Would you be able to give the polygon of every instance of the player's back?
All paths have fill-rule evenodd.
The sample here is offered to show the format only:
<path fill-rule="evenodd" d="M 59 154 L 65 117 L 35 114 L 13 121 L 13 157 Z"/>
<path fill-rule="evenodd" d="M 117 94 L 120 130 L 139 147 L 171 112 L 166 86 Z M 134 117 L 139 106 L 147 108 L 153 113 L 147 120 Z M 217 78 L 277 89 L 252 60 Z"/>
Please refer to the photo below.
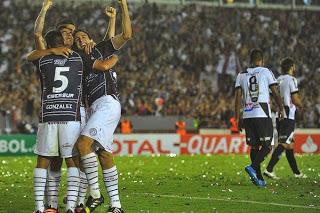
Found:
<path fill-rule="evenodd" d="M 293 104 L 292 100 L 291 95 L 298 92 L 298 89 L 297 82 L 296 78 L 290 75 L 286 74 L 287 75 L 282 75 L 278 77 L 277 82 L 278 80 L 280 90 L 280 94 L 283 100 L 285 108 L 286 114 L 287 115 L 289 119 L 294 119 L 295 114 L 296 110 L 296 106 Z"/>
<path fill-rule="evenodd" d="M 37 62 L 40 77 L 42 93 L 41 97 L 41 101 L 40 122 L 63 121 L 79 121 L 79 110 L 81 91 L 81 85 L 83 69 L 83 63 L 81 57 L 77 52 L 73 52 L 69 58 L 53 55 L 49 55 L 42 58 Z"/>
<path fill-rule="evenodd" d="M 270 100 L 269 87 L 272 85 L 278 83 L 274 77 L 272 72 L 268 69 L 264 67 L 256 67 L 254 68 L 247 68 L 247 70 L 239 74 L 237 78 L 236 87 L 240 86 L 242 88 L 244 109 L 243 118 L 265 117 L 270 117 L 270 103 L 269 105 Z"/>

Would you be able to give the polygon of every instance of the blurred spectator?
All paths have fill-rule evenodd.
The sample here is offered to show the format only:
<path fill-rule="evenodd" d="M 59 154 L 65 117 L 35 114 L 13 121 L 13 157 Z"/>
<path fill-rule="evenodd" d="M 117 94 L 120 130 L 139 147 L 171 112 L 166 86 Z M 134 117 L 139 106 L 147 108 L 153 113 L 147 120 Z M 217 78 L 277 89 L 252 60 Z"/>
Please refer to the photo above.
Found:
<path fill-rule="evenodd" d="M 318 12 L 307 11 L 271 10 L 231 8 L 218 8 L 195 5 L 188 5 L 181 7 L 172 7 L 147 3 L 141 6 L 130 8 L 133 25 L 134 36 L 120 55 L 120 62 L 117 68 L 119 79 L 122 107 L 126 115 L 154 115 L 161 116 L 174 115 L 192 117 L 198 120 L 199 127 L 229 128 L 229 120 L 233 114 L 233 103 L 232 99 L 235 75 L 246 67 L 247 55 L 251 48 L 258 47 L 262 49 L 266 55 L 266 65 L 277 75 L 279 71 L 279 62 L 282 57 L 291 56 L 297 60 L 298 78 L 301 94 L 308 113 L 298 125 L 300 127 L 320 127 L 319 84 L 320 80 L 319 35 L 320 24 Z M 25 55 L 33 49 L 33 27 L 41 5 L 36 6 L 26 1 L 1 1 L 0 26 L 0 109 L 12 111 L 12 119 L 16 125 L 21 122 L 36 123 L 39 110 L 40 84 L 31 64 L 25 61 Z M 77 4 L 57 4 L 47 15 L 45 26 L 46 30 L 53 27 L 61 18 L 69 16 L 75 19 L 80 27 L 89 30 L 97 42 L 103 38 L 107 25 L 107 21 L 103 11 L 104 5 L 94 3 L 90 1 Z M 119 33 L 121 24 L 118 19 L 117 31 Z"/>

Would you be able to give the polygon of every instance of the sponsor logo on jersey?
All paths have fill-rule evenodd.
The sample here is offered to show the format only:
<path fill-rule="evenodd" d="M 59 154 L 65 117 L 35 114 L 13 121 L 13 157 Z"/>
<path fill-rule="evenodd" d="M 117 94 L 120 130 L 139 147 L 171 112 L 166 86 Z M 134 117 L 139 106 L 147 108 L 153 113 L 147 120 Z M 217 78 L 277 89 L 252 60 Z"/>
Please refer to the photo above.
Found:
<path fill-rule="evenodd" d="M 245 105 L 244 110 L 245 112 L 249 112 L 255 109 L 255 108 L 259 108 L 259 103 L 248 103 L 246 104 Z"/>
<path fill-rule="evenodd" d="M 47 95 L 47 99 L 64 98 L 73 98 L 74 96 L 74 94 L 68 93 L 60 93 L 58 94 L 49 94 Z"/>
<path fill-rule="evenodd" d="M 67 61 L 67 59 L 55 59 L 54 62 L 54 64 L 60 66 L 64 66 Z"/>

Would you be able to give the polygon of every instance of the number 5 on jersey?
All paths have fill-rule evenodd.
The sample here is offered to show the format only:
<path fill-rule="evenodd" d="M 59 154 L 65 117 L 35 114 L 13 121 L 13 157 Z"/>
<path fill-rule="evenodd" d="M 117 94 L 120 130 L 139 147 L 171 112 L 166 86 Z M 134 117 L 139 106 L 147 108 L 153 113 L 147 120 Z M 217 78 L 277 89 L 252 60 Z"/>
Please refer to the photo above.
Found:
<path fill-rule="evenodd" d="M 60 87 L 53 87 L 53 93 L 60 93 L 64 91 L 67 87 L 69 82 L 68 83 L 68 79 L 64 74 L 63 76 L 62 72 L 68 72 L 70 69 L 70 67 L 56 67 L 55 71 L 54 82 L 59 81 L 63 82 L 62 83 Z"/>

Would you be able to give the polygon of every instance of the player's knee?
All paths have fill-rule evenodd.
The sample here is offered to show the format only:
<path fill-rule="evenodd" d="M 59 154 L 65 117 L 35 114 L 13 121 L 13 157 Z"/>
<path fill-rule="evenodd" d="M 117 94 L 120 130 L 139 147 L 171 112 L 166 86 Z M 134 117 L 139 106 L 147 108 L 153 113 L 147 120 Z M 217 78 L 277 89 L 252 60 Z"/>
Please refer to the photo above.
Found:
<path fill-rule="evenodd" d="M 37 161 L 37 163 L 36 168 L 40 168 L 47 169 L 49 167 L 50 159 L 47 157 L 42 156 L 38 156 Z"/>
<path fill-rule="evenodd" d="M 53 171 L 60 171 L 62 166 L 63 159 L 59 157 L 55 157 L 51 159 L 50 162 L 50 170 Z"/>
<path fill-rule="evenodd" d="M 87 150 L 89 148 L 91 148 L 92 143 L 93 143 L 91 139 L 89 137 L 83 136 L 81 135 L 78 139 L 76 145 L 76 146 L 80 153 L 82 152 L 80 151 Z"/>
<path fill-rule="evenodd" d="M 71 157 L 69 158 L 67 158 L 65 159 L 67 167 L 77 167 L 75 160 Z"/>
<path fill-rule="evenodd" d="M 104 169 L 107 168 L 112 168 L 110 167 L 114 166 L 113 155 L 112 153 L 105 151 L 100 151 L 98 154 L 99 159 L 101 164 Z"/>

